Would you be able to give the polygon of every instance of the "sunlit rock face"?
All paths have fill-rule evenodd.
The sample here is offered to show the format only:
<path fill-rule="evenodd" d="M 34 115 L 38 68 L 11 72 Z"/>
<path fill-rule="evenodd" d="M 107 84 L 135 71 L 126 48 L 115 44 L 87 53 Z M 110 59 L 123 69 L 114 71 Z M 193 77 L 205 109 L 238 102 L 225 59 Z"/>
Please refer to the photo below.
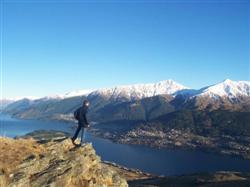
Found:
<path fill-rule="evenodd" d="M 81 147 L 75 147 L 72 143 L 70 139 L 65 139 L 61 141 L 53 141 L 43 144 L 39 144 L 30 139 L 26 140 L 20 139 L 16 140 L 5 138 L 0 138 L 1 150 L 5 150 L 5 153 L 0 153 L 0 186 L 12 186 L 10 187 L 18 186 L 22 187 L 31 186 L 50 186 L 61 187 L 66 186 L 79 187 L 77 186 L 96 187 L 117 186 L 126 187 L 128 186 L 126 180 L 120 177 L 115 171 L 108 167 L 103 167 L 99 156 L 97 156 L 91 144 L 87 144 Z"/>

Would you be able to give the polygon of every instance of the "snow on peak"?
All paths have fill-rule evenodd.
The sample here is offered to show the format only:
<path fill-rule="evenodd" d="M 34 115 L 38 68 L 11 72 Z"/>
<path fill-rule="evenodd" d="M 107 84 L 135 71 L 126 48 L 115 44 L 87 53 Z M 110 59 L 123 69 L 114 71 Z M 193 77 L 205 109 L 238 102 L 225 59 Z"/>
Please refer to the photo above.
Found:
<path fill-rule="evenodd" d="M 246 96 L 250 96 L 250 82 L 248 81 L 234 81 L 229 79 L 225 79 L 223 82 L 210 86 L 203 88 L 200 91 L 200 95 L 207 96 L 207 95 L 213 97 L 221 97 L 225 96 L 229 97 Z"/>
<path fill-rule="evenodd" d="M 235 82 L 229 79 L 225 79 L 222 83 L 226 83 L 229 84 L 233 82 Z"/>
<path fill-rule="evenodd" d="M 53 100 L 58 100 L 63 99 L 63 96 L 59 95 L 48 95 L 50 96 L 46 96 L 38 99 L 35 101 L 40 101 Z"/>
<path fill-rule="evenodd" d="M 153 96 L 166 94 L 170 95 L 175 96 L 179 94 L 183 94 L 187 95 L 192 98 L 198 96 L 207 96 L 215 98 L 222 97 L 227 97 L 234 98 L 238 96 L 250 96 L 250 81 L 234 81 L 226 78 L 223 82 L 202 88 L 199 90 L 193 90 L 186 87 L 172 80 L 166 80 L 155 83 L 117 86 L 110 88 L 97 89 L 97 90 L 90 89 L 74 91 L 63 94 L 57 95 L 52 95 L 44 97 L 35 97 L 31 96 L 25 97 L 7 98 L 13 102 L 24 99 L 27 99 L 33 103 L 37 103 L 41 101 L 59 100 L 72 97 L 81 96 L 102 96 L 107 97 L 112 99 L 123 98 L 130 99 L 128 100 L 140 99 Z M 1 99 L 4 100 L 5 98 Z"/>
<path fill-rule="evenodd" d="M 92 89 L 89 89 L 85 90 L 80 90 L 69 92 L 63 95 L 64 98 L 74 97 L 79 96 L 87 95 L 93 91 Z"/>
<path fill-rule="evenodd" d="M 54 100 L 60 100 L 72 97 L 87 95 L 93 91 L 94 90 L 87 89 L 89 90 L 80 90 L 69 92 L 65 94 L 55 95 L 51 95 L 40 98 L 35 101 L 38 101 Z"/>
<path fill-rule="evenodd" d="M 178 91 L 185 89 L 187 89 L 188 88 L 171 80 L 164 80 L 166 81 L 161 81 L 156 83 L 146 84 L 138 84 L 121 86 L 117 86 L 112 88 L 108 88 L 100 89 L 95 91 L 90 94 L 92 96 L 97 95 L 101 95 L 110 97 L 115 98 L 124 97 L 128 99 L 138 99 L 155 96 L 157 95 L 168 94 L 173 94 Z"/>
<path fill-rule="evenodd" d="M 21 99 L 35 100 L 40 98 L 36 96 L 18 96 L 20 97 L 15 97 L 5 98 L 2 100 L 10 100 L 14 102 L 14 101 L 23 100 Z"/>

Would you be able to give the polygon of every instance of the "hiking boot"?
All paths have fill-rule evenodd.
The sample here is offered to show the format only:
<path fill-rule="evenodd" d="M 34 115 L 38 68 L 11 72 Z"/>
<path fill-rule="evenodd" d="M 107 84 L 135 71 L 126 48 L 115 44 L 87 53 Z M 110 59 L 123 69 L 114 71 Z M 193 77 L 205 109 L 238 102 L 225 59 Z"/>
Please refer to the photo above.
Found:
<path fill-rule="evenodd" d="M 72 144 L 76 145 L 74 141 L 76 141 L 72 138 L 71 137 Z"/>

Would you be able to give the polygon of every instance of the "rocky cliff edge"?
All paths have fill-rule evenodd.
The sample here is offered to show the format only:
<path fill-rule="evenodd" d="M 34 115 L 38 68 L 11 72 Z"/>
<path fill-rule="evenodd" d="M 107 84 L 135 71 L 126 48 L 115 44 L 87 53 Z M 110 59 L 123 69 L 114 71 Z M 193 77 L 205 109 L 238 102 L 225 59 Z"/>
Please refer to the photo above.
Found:
<path fill-rule="evenodd" d="M 84 186 L 85 187 L 104 187 L 108 186 L 117 187 L 128 187 L 126 180 L 119 175 L 116 171 L 111 168 L 102 166 L 100 157 L 96 155 L 95 151 L 90 143 L 80 147 L 76 147 L 72 144 L 70 139 L 66 139 L 58 141 L 53 141 L 42 144 L 37 143 L 34 139 L 13 139 L 0 137 L 0 187 L 4 187 L 8 186 L 13 187 L 31 187 L 35 186 L 72 187 Z"/>

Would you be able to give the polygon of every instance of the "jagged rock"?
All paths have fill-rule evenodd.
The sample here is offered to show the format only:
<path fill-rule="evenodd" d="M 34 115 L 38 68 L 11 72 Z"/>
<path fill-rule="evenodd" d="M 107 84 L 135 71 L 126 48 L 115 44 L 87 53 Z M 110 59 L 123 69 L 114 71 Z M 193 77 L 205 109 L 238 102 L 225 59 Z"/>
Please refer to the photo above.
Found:
<path fill-rule="evenodd" d="M 112 168 L 102 167 L 101 161 L 100 157 L 96 155 L 91 143 L 81 147 L 75 147 L 69 138 L 60 142 L 51 142 L 44 144 L 39 144 L 42 148 L 40 152 L 26 154 L 24 158 L 18 163 L 14 169 L 10 170 L 5 175 L 4 170 L 6 168 L 2 168 L 0 174 L 0 186 L 4 187 L 8 186 L 13 187 L 46 186 L 61 187 L 65 186 L 76 187 L 80 186 L 93 187 L 100 187 L 113 186 L 126 187 L 128 186 L 126 180 L 120 177 Z M 12 140 L 8 139 L 13 145 L 22 140 Z M 4 142 L 5 138 L 1 138 L 0 141 Z M 27 142 L 32 140 L 26 140 Z"/>

